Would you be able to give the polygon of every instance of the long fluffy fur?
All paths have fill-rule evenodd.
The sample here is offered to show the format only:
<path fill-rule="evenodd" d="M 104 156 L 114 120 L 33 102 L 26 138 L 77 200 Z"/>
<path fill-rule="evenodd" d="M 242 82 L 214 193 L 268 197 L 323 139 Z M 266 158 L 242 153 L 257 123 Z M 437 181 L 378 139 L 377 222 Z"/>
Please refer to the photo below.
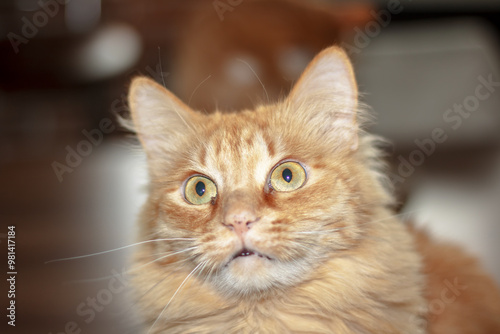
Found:
<path fill-rule="evenodd" d="M 132 86 L 130 98 L 135 128 L 148 155 L 151 180 L 150 195 L 140 217 L 141 239 L 173 238 L 170 242 L 145 243 L 135 255 L 133 265 L 137 270 L 132 278 L 139 310 L 143 317 L 145 333 L 410 333 L 494 333 L 500 331 L 498 290 L 490 279 L 458 249 L 437 245 L 420 232 L 414 231 L 401 222 L 391 209 L 393 200 L 384 175 L 376 138 L 362 132 L 357 124 L 352 125 L 355 139 L 338 119 L 348 118 L 349 101 L 344 99 L 323 100 L 320 94 L 299 104 L 290 98 L 278 104 L 259 107 L 252 111 L 205 115 L 192 111 L 160 87 L 145 79 L 137 79 Z M 248 233 L 247 243 L 273 260 L 251 260 L 252 270 L 248 270 L 240 261 L 231 259 L 239 244 L 234 232 L 224 226 L 224 211 L 227 205 L 250 205 L 260 219 Z M 303 187 L 291 193 L 266 192 L 267 176 L 274 166 L 285 159 L 299 161 L 307 167 L 308 179 Z M 186 179 L 193 174 L 207 175 L 218 185 L 218 195 L 211 205 L 191 206 L 182 197 L 182 188 Z M 169 116 L 151 119 L 142 108 L 145 98 L 154 114 L 159 116 L 163 105 L 170 105 Z M 444 296 L 449 303 L 438 315 L 434 308 Z M 460 292 L 451 302 L 448 283 L 456 285 L 452 293 Z M 343 57 L 338 50 L 329 50 L 326 56 Z M 230 204 L 228 199 L 235 196 L 242 199 L 239 204 Z M 466 318 L 471 309 L 482 310 Z M 359 143 L 353 150 L 352 139 Z M 314 62 L 308 73 L 314 72 Z"/>

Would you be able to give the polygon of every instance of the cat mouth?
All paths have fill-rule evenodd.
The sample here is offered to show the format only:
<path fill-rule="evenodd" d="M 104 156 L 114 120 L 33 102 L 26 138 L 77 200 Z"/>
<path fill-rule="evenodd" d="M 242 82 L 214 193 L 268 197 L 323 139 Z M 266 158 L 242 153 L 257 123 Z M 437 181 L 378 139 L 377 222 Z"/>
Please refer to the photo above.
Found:
<path fill-rule="evenodd" d="M 234 254 L 231 260 L 235 260 L 237 258 L 243 257 L 256 256 L 270 260 L 272 260 L 269 256 L 244 248 L 243 249 Z"/>

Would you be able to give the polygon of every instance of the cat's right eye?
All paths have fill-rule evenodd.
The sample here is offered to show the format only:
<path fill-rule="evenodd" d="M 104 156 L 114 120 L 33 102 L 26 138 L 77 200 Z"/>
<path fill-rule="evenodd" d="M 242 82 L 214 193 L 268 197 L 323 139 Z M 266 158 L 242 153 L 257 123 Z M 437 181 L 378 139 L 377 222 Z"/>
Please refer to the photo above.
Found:
<path fill-rule="evenodd" d="M 204 176 L 197 175 L 189 178 L 185 184 L 184 189 L 184 196 L 187 201 L 192 204 L 197 205 L 206 204 L 210 202 L 217 197 L 217 188 L 214 182 L 208 178 Z"/>

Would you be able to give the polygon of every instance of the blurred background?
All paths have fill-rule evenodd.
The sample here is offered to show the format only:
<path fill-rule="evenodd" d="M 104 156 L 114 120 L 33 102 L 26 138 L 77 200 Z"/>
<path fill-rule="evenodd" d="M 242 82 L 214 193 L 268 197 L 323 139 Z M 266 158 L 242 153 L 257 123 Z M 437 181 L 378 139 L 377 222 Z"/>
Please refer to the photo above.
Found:
<path fill-rule="evenodd" d="M 135 333 L 126 322 L 132 317 L 125 295 L 129 287 L 124 273 L 127 250 L 88 258 L 49 263 L 45 261 L 108 250 L 134 242 L 134 219 L 145 196 L 146 176 L 142 154 L 129 149 L 130 138 L 117 126 L 115 115 L 127 112 L 126 94 L 132 76 L 147 75 L 169 88 L 193 108 L 206 111 L 244 109 L 285 96 L 310 59 L 323 48 L 336 43 L 345 48 L 353 60 L 363 101 L 369 105 L 377 119 L 368 129 L 389 139 L 388 158 L 391 163 L 391 176 L 398 198 L 398 208 L 405 217 L 430 230 L 438 238 L 457 242 L 481 259 L 487 271 L 500 282 L 500 54 L 500 2 L 485 0 L 296 1 L 288 0 L 145 0 L 3 0 L 0 4 L 0 253 L 6 264 L 8 226 L 16 225 L 16 328 L 7 326 L 4 315 L 0 328 L 19 333 Z M 9 302 L 6 296 L 8 288 L 3 279 L 0 308 L 5 310 Z"/>

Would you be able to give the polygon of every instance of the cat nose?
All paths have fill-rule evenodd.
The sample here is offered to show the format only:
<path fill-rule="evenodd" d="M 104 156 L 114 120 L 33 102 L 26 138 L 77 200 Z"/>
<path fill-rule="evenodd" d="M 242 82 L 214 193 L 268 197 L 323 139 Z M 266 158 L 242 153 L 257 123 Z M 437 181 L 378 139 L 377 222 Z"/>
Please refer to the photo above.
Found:
<path fill-rule="evenodd" d="M 225 198 L 223 206 L 224 210 L 223 217 L 223 225 L 234 232 L 241 237 L 247 232 L 258 219 L 255 208 L 256 207 L 256 203 L 253 197 L 247 192 L 239 190 L 240 191 L 234 191 Z"/>
<path fill-rule="evenodd" d="M 235 210 L 235 211 L 232 210 L 226 213 L 226 216 L 223 224 L 231 230 L 232 230 L 239 236 L 243 236 L 252 226 L 257 220 L 257 218 L 252 210 L 245 209 Z"/>

